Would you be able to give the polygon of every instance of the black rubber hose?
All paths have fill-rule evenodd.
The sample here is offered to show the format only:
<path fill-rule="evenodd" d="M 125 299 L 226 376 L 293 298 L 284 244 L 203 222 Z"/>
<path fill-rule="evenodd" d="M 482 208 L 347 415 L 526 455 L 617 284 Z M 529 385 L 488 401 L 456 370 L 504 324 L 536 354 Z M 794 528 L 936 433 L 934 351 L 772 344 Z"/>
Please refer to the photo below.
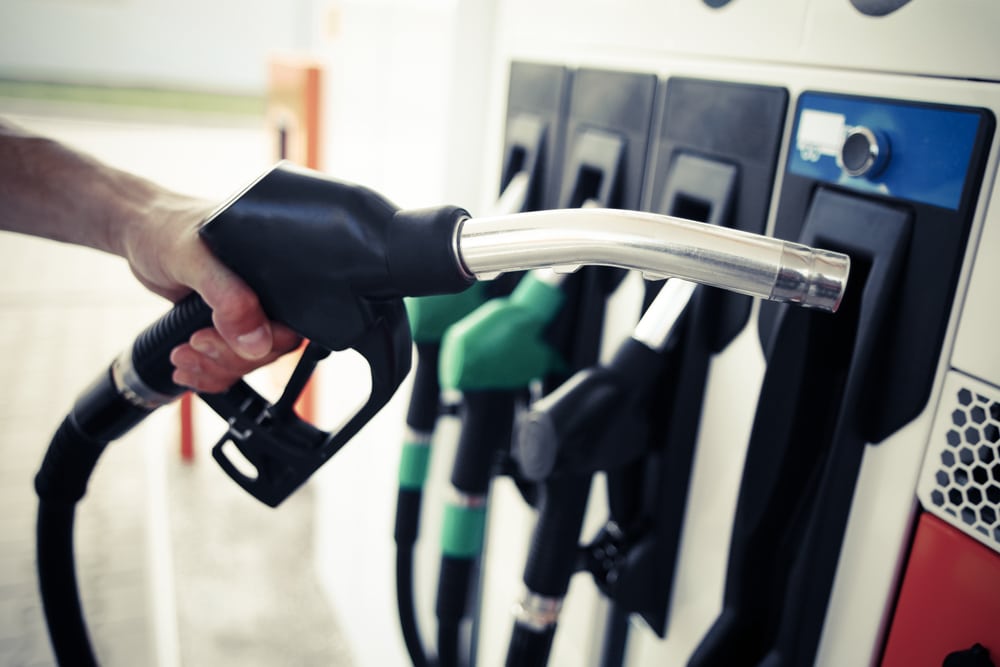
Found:
<path fill-rule="evenodd" d="M 53 438 L 35 480 L 36 491 L 40 499 L 36 528 L 36 552 L 39 588 L 51 644 L 58 664 L 63 666 L 78 665 L 87 667 L 97 664 L 91 645 L 80 599 L 76 576 L 73 537 L 76 504 L 83 497 L 91 474 L 108 441 L 87 436 L 75 420 L 81 404 L 87 407 L 103 402 L 93 394 L 102 389 L 110 405 L 116 404 L 117 396 L 109 377 L 107 382 L 98 384 L 63 422 Z M 133 410 L 132 420 L 139 419 L 145 414 Z M 121 416 L 111 422 L 119 429 L 122 425 Z M 112 409 L 99 412 L 119 412 Z"/>
<path fill-rule="evenodd" d="M 592 480 L 591 475 L 581 476 L 556 477 L 544 483 L 538 519 L 534 528 L 524 571 L 524 583 L 531 594 L 562 600 L 567 593 L 571 577 L 577 569 L 576 553 Z M 516 621 L 511 637 L 506 662 L 507 667 L 546 665 L 557 626 L 555 621 L 541 632 Z"/>
<path fill-rule="evenodd" d="M 461 664 L 459 657 L 459 647 L 461 643 L 460 636 L 460 623 L 449 620 L 448 622 L 443 620 L 438 622 L 438 634 L 437 638 L 439 650 L 438 659 L 438 665 L 441 667 L 459 667 Z"/>
<path fill-rule="evenodd" d="M 58 665 L 88 667 L 97 663 L 89 638 L 76 579 L 73 537 L 76 505 L 86 493 L 87 484 L 101 454 L 107 445 L 142 421 L 154 408 L 140 407 L 120 393 L 110 368 L 82 393 L 54 435 L 35 479 L 35 488 L 40 500 L 36 528 L 36 547 L 39 587 L 51 643 Z M 166 398 L 179 396 L 185 390 L 171 382 L 170 350 L 197 330 L 211 324 L 210 311 L 199 296 L 193 295 L 180 303 L 140 334 L 131 350 L 131 363 L 144 384 Z"/>
<path fill-rule="evenodd" d="M 439 576 L 436 609 L 438 624 L 437 641 L 439 667 L 459 667 L 462 663 L 460 656 L 461 639 L 460 635 L 462 624 L 469 604 L 470 594 L 474 586 L 477 572 L 477 560 L 469 557 L 457 557 L 444 555 L 441 560 Z"/>
<path fill-rule="evenodd" d="M 623 609 L 618 603 L 612 600 L 609 607 L 605 623 L 605 634 L 603 640 L 600 667 L 623 667 L 629 632 L 629 613 Z"/>
<path fill-rule="evenodd" d="M 429 443 L 421 444 L 406 442 L 401 457 L 394 534 L 396 546 L 396 586 L 397 608 L 400 626 L 406 648 L 414 667 L 426 667 L 430 662 L 424 649 L 416 612 L 413 573 L 415 547 L 418 537 L 423 491 L 429 460 Z M 435 343 L 417 343 L 418 360 L 406 420 L 407 426 L 417 434 L 432 434 L 436 425 L 440 405 L 438 374 L 439 345 Z"/>
<path fill-rule="evenodd" d="M 414 549 L 410 547 L 397 547 L 396 562 L 397 604 L 401 630 L 406 648 L 414 667 L 428 667 L 430 663 L 425 654 L 416 618 L 415 609 L 413 575 L 413 557 Z"/>
<path fill-rule="evenodd" d="M 39 506 L 37 524 L 37 561 L 41 597 L 50 639 L 57 663 L 64 666 L 73 665 L 96 666 L 97 662 L 93 652 L 85 622 L 76 579 L 73 546 L 73 536 L 75 505 L 43 502 Z"/>
<path fill-rule="evenodd" d="M 442 531 L 442 552 L 436 603 L 436 614 L 438 622 L 438 656 L 441 667 L 458 665 L 460 627 L 469 606 L 470 594 L 478 588 L 477 576 L 485 523 L 485 506 L 448 505 Z M 502 390 L 467 391 L 463 397 L 462 428 L 452 468 L 451 484 L 459 494 L 485 499 L 500 451 L 509 450 L 517 392 Z"/>
<path fill-rule="evenodd" d="M 172 382 L 173 366 L 169 359 L 170 352 L 177 346 L 187 341 L 195 331 L 212 326 L 211 310 L 198 294 L 193 293 L 176 304 L 173 308 L 150 325 L 136 338 L 132 348 L 132 362 L 138 376 L 151 388 L 165 395 L 178 396 L 186 390 Z"/>
<path fill-rule="evenodd" d="M 542 631 L 536 631 L 526 626 L 516 623 L 513 630 L 506 660 L 506 667 L 545 667 L 550 653 L 556 630 L 555 625 Z"/>
<path fill-rule="evenodd" d="M 88 479 L 106 443 L 90 439 L 81 433 L 71 418 L 67 416 L 54 436 L 35 482 L 40 501 L 37 519 L 36 546 L 40 593 L 51 643 L 58 665 L 97 665 L 85 623 L 76 579 L 73 540 L 76 501 L 84 495 Z"/>

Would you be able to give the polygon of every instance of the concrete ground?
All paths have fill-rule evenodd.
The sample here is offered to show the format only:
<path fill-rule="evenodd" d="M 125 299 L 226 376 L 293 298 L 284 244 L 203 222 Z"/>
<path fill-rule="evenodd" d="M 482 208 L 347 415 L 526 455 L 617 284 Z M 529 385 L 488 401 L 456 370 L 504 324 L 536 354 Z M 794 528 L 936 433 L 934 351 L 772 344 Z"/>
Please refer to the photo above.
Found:
<path fill-rule="evenodd" d="M 193 464 L 181 461 L 178 451 L 178 411 L 168 406 L 105 452 L 78 511 L 76 545 L 80 587 L 93 642 L 104 666 L 352 665 L 348 643 L 319 588 L 314 563 L 314 493 L 308 484 L 276 510 L 265 507 L 233 484 L 211 459 L 208 450 L 225 428 L 208 410 L 197 411 L 197 451 Z M 0 665 L 30 667 L 53 664 L 36 589 L 34 562 L 34 521 L 37 504 L 31 483 L 50 436 L 76 396 L 147 323 L 164 312 L 169 304 L 141 289 L 122 260 L 89 250 L 0 232 Z M 47 105 L 0 99 L 0 115 L 78 146 L 110 162 L 186 192 L 220 200 L 239 189 L 269 164 L 272 147 L 260 123 L 206 116 L 151 117 L 134 112 Z"/>

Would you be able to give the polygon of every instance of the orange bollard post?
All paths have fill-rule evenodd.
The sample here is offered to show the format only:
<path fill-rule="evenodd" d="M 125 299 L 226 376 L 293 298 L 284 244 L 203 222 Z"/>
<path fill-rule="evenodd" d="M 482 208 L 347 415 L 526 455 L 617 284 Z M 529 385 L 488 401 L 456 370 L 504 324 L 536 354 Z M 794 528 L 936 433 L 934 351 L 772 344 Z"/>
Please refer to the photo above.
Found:
<path fill-rule="evenodd" d="M 180 449 L 182 461 L 188 463 L 193 462 L 194 458 L 194 439 L 193 416 L 193 396 L 191 392 L 187 392 L 180 397 Z"/>
<path fill-rule="evenodd" d="M 320 169 L 321 84 L 322 70 L 319 62 L 306 57 L 294 55 L 278 55 L 271 58 L 269 65 L 269 86 L 267 108 L 267 122 L 275 142 L 275 154 L 278 159 L 290 161 L 312 169 Z M 313 422 L 316 415 L 316 378 L 311 378 L 295 405 L 296 413 L 305 420 Z M 290 357 L 286 363 L 297 362 L 299 354 Z"/>
<path fill-rule="evenodd" d="M 290 161 L 314 169 L 320 169 L 321 137 L 321 92 L 322 70 L 320 63 L 314 59 L 295 55 L 278 55 L 271 58 L 268 67 L 268 87 L 266 111 L 266 123 L 274 142 L 274 154 L 277 159 Z M 192 394 L 185 394 L 181 399 L 181 444 L 181 459 L 189 463 L 194 459 L 193 401 Z M 307 421 L 314 421 L 316 410 L 316 379 L 312 378 L 307 384 L 295 405 L 296 412 Z M 285 361 L 278 362 L 278 372 L 291 373 L 286 365 L 296 363 L 300 354 L 293 354 Z"/>

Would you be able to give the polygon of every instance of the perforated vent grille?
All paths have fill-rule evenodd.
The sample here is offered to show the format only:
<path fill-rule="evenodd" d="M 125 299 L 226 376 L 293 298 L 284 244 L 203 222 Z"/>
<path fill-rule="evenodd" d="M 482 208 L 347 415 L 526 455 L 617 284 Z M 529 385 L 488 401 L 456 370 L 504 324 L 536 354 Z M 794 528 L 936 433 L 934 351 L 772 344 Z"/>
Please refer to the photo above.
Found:
<path fill-rule="evenodd" d="M 933 431 L 932 440 L 923 469 L 920 497 L 925 508 L 1000 552 L 1000 390 L 953 372 L 948 379 Z"/>

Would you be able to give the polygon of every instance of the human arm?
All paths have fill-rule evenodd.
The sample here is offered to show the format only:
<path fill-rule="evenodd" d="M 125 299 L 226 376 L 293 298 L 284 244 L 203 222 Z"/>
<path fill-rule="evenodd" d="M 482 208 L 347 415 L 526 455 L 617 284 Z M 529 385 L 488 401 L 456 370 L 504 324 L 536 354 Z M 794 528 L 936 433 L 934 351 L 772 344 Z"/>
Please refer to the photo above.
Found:
<path fill-rule="evenodd" d="M 111 167 L 73 149 L 0 119 L 0 228 L 99 249 L 125 258 L 138 279 L 150 290 L 175 302 L 193 290 L 201 295 L 212 310 L 215 328 L 196 332 L 188 343 L 175 349 L 170 357 L 175 366 L 174 381 L 201 391 L 220 392 L 241 376 L 294 348 L 300 339 L 288 328 L 268 320 L 252 290 L 211 254 L 196 233 L 199 225 L 214 208 L 213 204 L 170 191 L 138 176 Z"/>

